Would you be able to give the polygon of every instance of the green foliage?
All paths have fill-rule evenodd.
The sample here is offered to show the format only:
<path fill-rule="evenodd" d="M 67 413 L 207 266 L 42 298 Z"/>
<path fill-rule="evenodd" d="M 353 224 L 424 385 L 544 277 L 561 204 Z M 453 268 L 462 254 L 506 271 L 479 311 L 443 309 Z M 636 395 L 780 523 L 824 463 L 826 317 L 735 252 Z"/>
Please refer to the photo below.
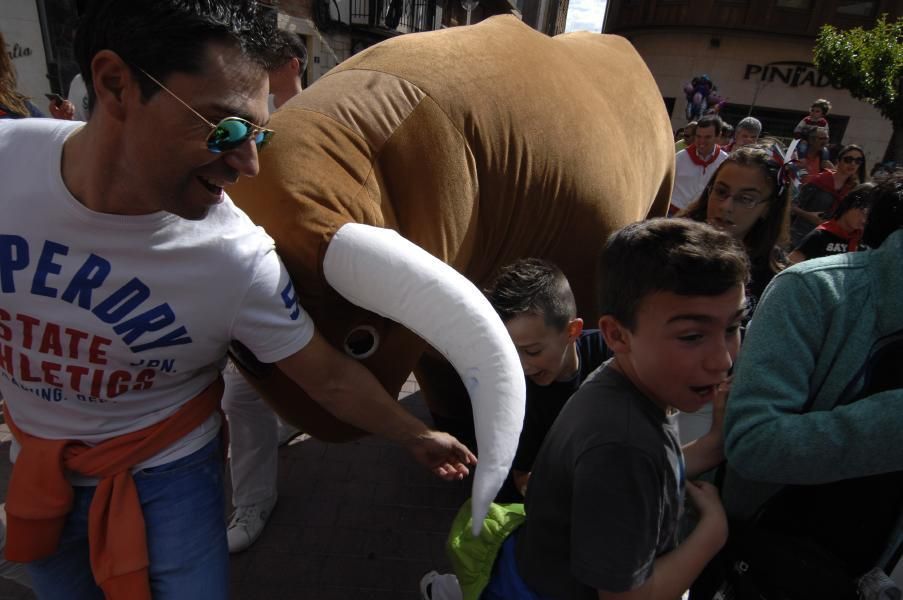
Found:
<path fill-rule="evenodd" d="M 814 49 L 814 61 L 819 71 L 849 90 L 852 96 L 873 104 L 883 115 L 894 123 L 895 128 L 903 126 L 903 57 L 903 16 L 888 24 L 886 13 L 877 20 L 874 28 L 866 30 L 860 27 L 843 31 L 829 25 L 821 27 Z"/>

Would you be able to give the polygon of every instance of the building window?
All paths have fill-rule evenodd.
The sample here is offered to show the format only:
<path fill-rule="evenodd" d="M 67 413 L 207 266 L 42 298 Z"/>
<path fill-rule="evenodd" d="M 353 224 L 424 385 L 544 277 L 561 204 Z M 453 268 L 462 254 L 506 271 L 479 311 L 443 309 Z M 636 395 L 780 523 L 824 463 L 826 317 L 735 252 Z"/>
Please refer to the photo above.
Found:
<path fill-rule="evenodd" d="M 864 17 L 870 17 L 874 15 L 876 7 L 876 3 L 874 0 L 870 1 L 844 0 L 839 0 L 837 6 L 837 13 L 846 15 L 850 15 Z"/>
<path fill-rule="evenodd" d="M 811 9 L 812 5 L 812 0 L 776 0 L 776 6 L 780 8 L 785 8 L 801 10 L 807 10 Z"/>

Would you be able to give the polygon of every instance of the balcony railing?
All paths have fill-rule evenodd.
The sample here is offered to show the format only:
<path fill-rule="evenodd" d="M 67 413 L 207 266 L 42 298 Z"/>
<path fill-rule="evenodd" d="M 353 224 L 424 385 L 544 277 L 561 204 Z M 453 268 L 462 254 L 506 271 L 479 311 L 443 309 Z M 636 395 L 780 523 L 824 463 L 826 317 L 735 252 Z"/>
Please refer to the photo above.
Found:
<path fill-rule="evenodd" d="M 384 27 L 406 33 L 432 30 L 438 27 L 436 20 L 436 0 L 351 0 L 350 18 L 352 26 Z M 387 12 L 390 17 L 387 22 Z"/>

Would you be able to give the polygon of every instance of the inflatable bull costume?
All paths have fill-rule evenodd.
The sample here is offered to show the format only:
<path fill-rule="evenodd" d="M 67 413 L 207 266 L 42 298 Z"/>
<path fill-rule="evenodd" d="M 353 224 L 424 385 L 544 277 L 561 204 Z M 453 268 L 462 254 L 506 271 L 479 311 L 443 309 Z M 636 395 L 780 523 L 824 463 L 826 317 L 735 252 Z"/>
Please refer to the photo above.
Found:
<path fill-rule="evenodd" d="M 640 57 L 624 38 L 585 33 L 548 37 L 505 15 L 474 26 L 401 36 L 377 45 L 345 61 L 277 112 L 269 124 L 278 133 L 261 157 L 261 176 L 241 182 L 230 191 L 237 204 L 270 233 L 294 281 L 301 302 L 328 341 L 364 363 L 394 397 L 413 370 L 433 414 L 456 416 L 467 410 L 467 394 L 472 402 L 480 460 L 474 482 L 474 523 L 476 528 L 507 473 L 522 423 L 524 385 L 517 355 L 500 321 L 475 287 L 485 284 L 498 268 L 524 256 L 544 257 L 559 265 L 571 281 L 582 317 L 594 321 L 593 284 L 596 257 L 610 232 L 630 222 L 666 213 L 673 178 L 673 145 L 669 120 L 658 88 Z M 363 433 L 333 418 L 275 369 L 254 371 L 253 383 L 282 417 L 318 438 L 331 441 L 351 440 Z"/>

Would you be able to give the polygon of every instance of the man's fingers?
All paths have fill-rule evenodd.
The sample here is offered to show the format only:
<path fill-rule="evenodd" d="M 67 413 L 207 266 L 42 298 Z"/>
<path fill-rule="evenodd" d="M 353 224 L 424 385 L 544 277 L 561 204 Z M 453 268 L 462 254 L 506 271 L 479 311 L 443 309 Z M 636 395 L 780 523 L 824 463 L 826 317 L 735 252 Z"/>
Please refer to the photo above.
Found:
<path fill-rule="evenodd" d="M 442 465 L 434 467 L 432 470 L 434 474 L 448 481 L 460 480 L 467 476 L 469 472 L 465 466 L 461 465 L 452 465 L 447 463 Z"/>
<path fill-rule="evenodd" d="M 465 445 L 460 445 L 457 450 L 458 457 L 463 464 L 473 465 L 477 463 L 477 458 Z"/>

